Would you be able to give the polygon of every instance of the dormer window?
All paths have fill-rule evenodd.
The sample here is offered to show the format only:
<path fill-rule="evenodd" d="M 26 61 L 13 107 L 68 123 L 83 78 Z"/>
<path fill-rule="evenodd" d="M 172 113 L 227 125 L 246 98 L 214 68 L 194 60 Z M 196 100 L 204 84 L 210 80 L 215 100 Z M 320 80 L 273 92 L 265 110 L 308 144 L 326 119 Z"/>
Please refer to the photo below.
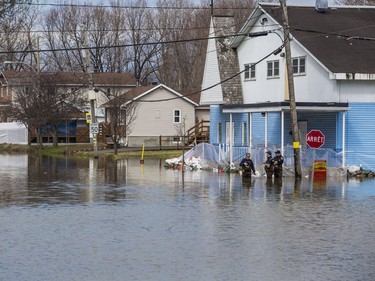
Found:
<path fill-rule="evenodd" d="M 293 73 L 295 76 L 300 75 L 305 75 L 306 73 L 306 59 L 307 58 L 303 57 L 292 58 Z"/>

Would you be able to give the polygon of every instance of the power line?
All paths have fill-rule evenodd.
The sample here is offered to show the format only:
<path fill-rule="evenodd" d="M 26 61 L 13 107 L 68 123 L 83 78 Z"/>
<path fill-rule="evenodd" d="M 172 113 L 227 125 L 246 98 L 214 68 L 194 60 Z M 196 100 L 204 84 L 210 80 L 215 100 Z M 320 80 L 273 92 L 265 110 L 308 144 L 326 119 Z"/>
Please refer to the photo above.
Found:
<path fill-rule="evenodd" d="M 326 32 L 309 29 L 293 28 L 292 26 L 290 29 L 295 31 L 311 33 L 320 34 L 318 35 L 335 36 L 338 40 L 342 39 L 347 40 L 358 40 L 371 41 L 375 41 L 375 38 L 373 37 L 360 36 L 352 35 L 346 35 L 341 33 L 330 32 Z M 375 25 L 369 25 L 371 26 L 361 27 L 362 30 L 364 28 L 375 27 Z"/>
<path fill-rule="evenodd" d="M 61 3 L 62 4 L 54 3 L 17 3 L 18 5 L 39 6 L 63 7 L 70 7 L 93 8 L 105 8 L 128 9 L 160 9 L 183 10 L 211 10 L 211 7 L 197 6 L 187 6 L 183 7 L 173 6 L 146 6 L 124 5 L 107 5 L 85 4 L 72 4 L 74 3 L 69 4 Z M 217 10 L 238 10 L 249 9 L 249 7 L 218 7 Z"/>
<path fill-rule="evenodd" d="M 147 42 L 143 43 L 122 44 L 118 45 L 97 46 L 93 47 L 77 47 L 67 48 L 45 49 L 38 50 L 30 49 L 32 50 L 12 51 L 0 51 L 0 54 L 13 54 L 24 53 L 22 54 L 29 53 L 45 53 L 50 52 L 73 51 L 77 51 L 97 49 L 101 49 L 122 48 L 130 47 L 145 46 L 150 46 L 162 44 L 172 44 L 192 42 L 212 39 L 216 39 L 232 37 L 241 36 L 246 36 L 250 33 L 237 33 L 235 34 L 223 36 L 205 37 L 185 39 L 168 41 Z"/>
<path fill-rule="evenodd" d="M 132 99 L 128 101 L 145 102 L 161 102 L 173 100 L 187 97 L 195 95 L 213 88 L 226 82 L 232 79 L 246 71 L 246 67 L 245 69 L 217 83 L 205 88 L 200 90 L 180 97 L 181 96 L 176 97 L 163 99 L 155 100 L 141 100 L 143 99 L 137 100 Z M 261 58 L 261 59 L 254 63 L 252 63 L 252 67 L 258 64 L 266 59 L 272 55 L 281 51 L 284 46 L 284 43 L 277 48 L 268 54 Z"/>

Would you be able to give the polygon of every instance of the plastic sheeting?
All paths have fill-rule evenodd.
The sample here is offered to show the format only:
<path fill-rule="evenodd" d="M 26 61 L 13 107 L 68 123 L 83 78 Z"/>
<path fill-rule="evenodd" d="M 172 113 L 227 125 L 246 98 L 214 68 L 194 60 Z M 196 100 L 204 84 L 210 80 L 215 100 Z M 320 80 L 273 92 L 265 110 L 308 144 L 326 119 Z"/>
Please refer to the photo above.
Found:
<path fill-rule="evenodd" d="M 28 144 L 28 131 L 24 125 L 21 123 L 13 122 L 11 123 L 0 123 L 0 144 Z"/>
<path fill-rule="evenodd" d="M 235 163 L 239 163 L 241 160 L 250 149 L 247 147 L 232 147 L 232 155 L 231 157 L 230 147 L 226 145 L 213 145 L 206 143 L 201 143 L 185 153 L 185 159 L 200 157 L 203 162 L 228 163 L 230 162 Z M 327 160 L 327 166 L 342 166 L 342 154 L 338 153 L 331 149 L 319 149 L 301 148 L 301 160 L 302 166 L 307 167 L 313 165 L 314 160 Z M 281 148 L 255 148 L 250 150 L 251 157 L 255 164 L 262 164 L 265 160 L 265 152 L 269 150 L 271 151 L 273 156 L 275 151 Z M 294 166 L 294 151 L 292 147 L 284 147 L 284 166 Z M 182 155 L 178 158 L 182 159 Z"/>

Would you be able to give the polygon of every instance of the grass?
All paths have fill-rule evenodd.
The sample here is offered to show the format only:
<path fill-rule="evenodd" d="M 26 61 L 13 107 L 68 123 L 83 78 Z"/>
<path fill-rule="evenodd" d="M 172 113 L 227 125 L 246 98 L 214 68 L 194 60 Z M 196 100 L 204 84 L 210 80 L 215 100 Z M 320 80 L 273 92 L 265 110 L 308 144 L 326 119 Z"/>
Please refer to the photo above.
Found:
<path fill-rule="evenodd" d="M 0 153 L 27 153 L 58 157 L 56 156 L 63 156 L 67 155 L 82 158 L 89 158 L 94 157 L 93 144 L 68 144 L 70 145 L 59 144 L 59 146 L 55 147 L 49 145 L 47 146 L 43 146 L 40 150 L 36 145 L 32 145 L 0 144 Z M 136 151 L 118 151 L 118 155 L 114 155 L 113 151 L 105 150 L 104 152 L 104 147 L 99 147 L 98 153 L 99 157 L 104 157 L 115 160 L 122 159 L 128 157 L 136 157 L 141 158 L 142 154 L 141 148 Z M 183 150 L 157 150 L 153 151 L 145 150 L 144 153 L 144 158 L 159 158 L 166 159 L 178 157 L 182 155 Z"/>
<path fill-rule="evenodd" d="M 181 156 L 183 152 L 182 150 L 162 150 L 148 151 L 148 150 L 144 152 L 144 158 L 159 158 L 164 159 L 175 158 Z M 142 153 L 139 149 L 139 151 L 130 151 L 122 152 L 124 151 L 119 152 L 116 156 L 113 152 L 99 152 L 99 156 L 102 156 L 108 158 L 108 159 L 117 160 L 129 157 L 140 158 L 142 157 Z M 92 151 L 88 152 L 82 151 L 75 153 L 76 156 L 81 157 L 94 157 L 94 152 Z"/>

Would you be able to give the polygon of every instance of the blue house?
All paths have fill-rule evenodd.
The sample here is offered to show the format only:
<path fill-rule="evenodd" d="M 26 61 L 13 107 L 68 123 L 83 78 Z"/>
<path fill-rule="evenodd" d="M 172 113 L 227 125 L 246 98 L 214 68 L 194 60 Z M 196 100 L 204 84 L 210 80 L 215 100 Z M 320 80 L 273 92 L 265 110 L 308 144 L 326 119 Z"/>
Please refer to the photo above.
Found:
<path fill-rule="evenodd" d="M 325 135 L 325 142 L 322 148 L 338 152 L 342 166 L 360 164 L 369 169 L 375 169 L 375 7 L 338 6 L 321 9 L 303 6 L 288 6 L 288 13 L 291 41 L 291 49 L 296 106 L 301 148 L 306 150 L 306 134 L 311 130 L 319 130 Z M 250 150 L 279 148 L 286 152 L 293 144 L 291 132 L 291 122 L 282 19 L 282 11 L 279 5 L 271 4 L 259 4 L 238 33 L 234 36 L 229 16 L 225 21 L 218 17 L 212 17 L 209 40 L 201 97 L 201 104 L 210 105 L 211 129 L 210 135 L 212 144 L 226 143 L 233 147 L 246 147 Z M 225 69 L 230 65 L 232 73 Z M 232 35 L 223 39 L 224 35 Z M 313 151 L 319 153 L 319 148 Z"/>

